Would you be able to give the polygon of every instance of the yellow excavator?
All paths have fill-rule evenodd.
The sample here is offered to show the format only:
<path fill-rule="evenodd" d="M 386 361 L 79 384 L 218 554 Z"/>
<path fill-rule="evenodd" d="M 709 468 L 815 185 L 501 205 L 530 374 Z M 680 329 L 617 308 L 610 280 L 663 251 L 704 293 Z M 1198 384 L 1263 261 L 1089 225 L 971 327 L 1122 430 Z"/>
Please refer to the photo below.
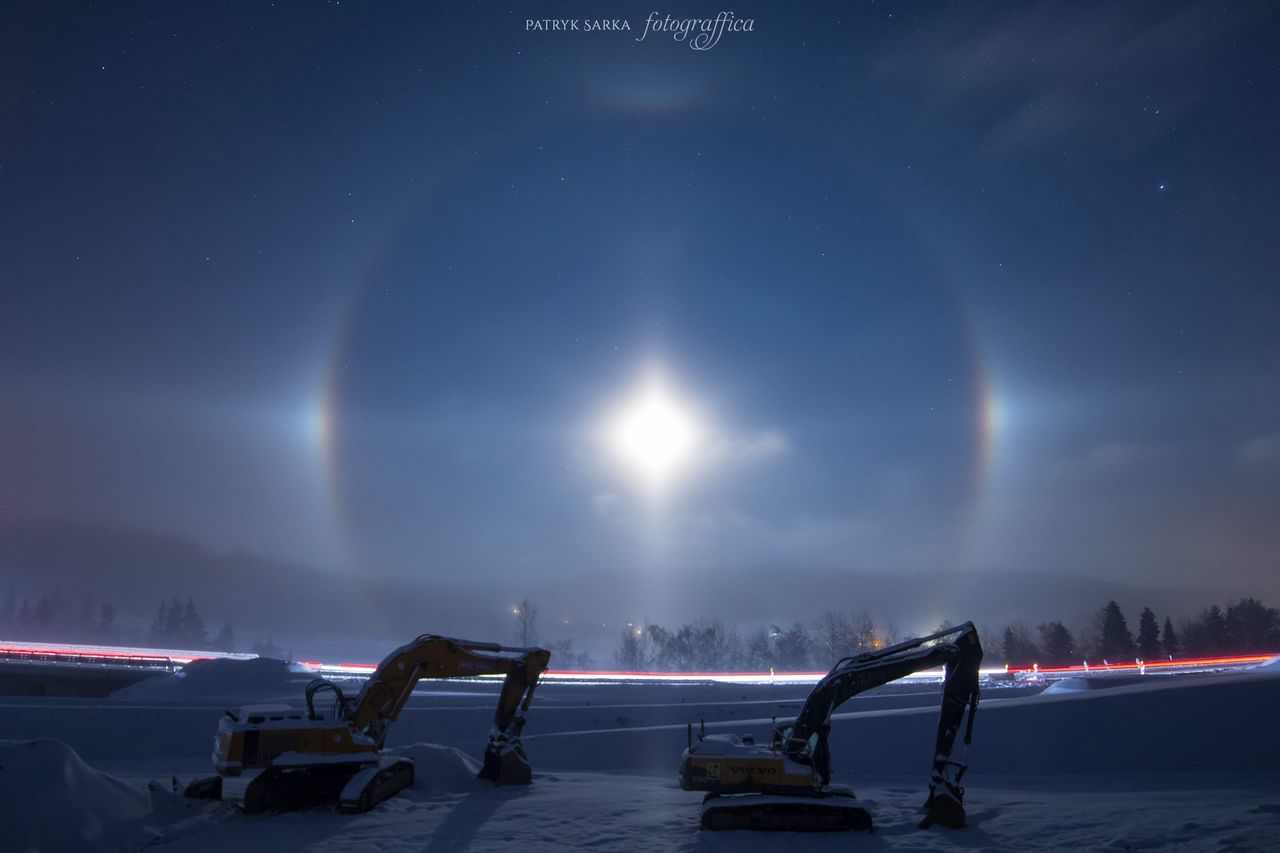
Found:
<path fill-rule="evenodd" d="M 872 818 L 847 786 L 830 784 L 831 771 L 828 739 L 833 711 L 855 695 L 925 669 L 944 666 L 941 712 L 935 745 L 931 783 L 921 828 L 937 824 L 956 829 L 965 826 L 962 780 L 967 765 L 952 759 L 952 750 L 967 712 L 964 743 L 969 745 L 979 697 L 979 669 L 983 654 L 975 627 L 970 623 L 841 660 L 812 690 L 795 721 L 773 728 L 771 746 L 756 745 L 751 735 L 700 735 L 696 744 L 689 726 L 689 743 L 682 756 L 679 780 L 682 789 L 705 791 L 700 825 L 707 830 L 738 829 L 798 831 L 872 830 Z"/>
<path fill-rule="evenodd" d="M 529 784 L 533 776 L 519 737 L 537 681 L 549 665 L 550 653 L 542 648 L 512 648 L 427 634 L 393 651 L 380 664 L 353 701 L 348 699 L 338 685 L 322 679 L 313 680 L 306 689 L 306 711 L 286 705 L 254 705 L 227 712 L 218 725 L 212 758 L 218 775 L 190 783 L 185 796 L 233 801 L 247 813 L 290 810 L 335 803 L 341 812 L 364 812 L 413 783 L 413 761 L 381 752 L 389 727 L 399 715 L 420 679 L 506 674 L 479 776 L 499 784 Z M 317 712 L 317 695 L 333 693 L 328 715 Z"/>

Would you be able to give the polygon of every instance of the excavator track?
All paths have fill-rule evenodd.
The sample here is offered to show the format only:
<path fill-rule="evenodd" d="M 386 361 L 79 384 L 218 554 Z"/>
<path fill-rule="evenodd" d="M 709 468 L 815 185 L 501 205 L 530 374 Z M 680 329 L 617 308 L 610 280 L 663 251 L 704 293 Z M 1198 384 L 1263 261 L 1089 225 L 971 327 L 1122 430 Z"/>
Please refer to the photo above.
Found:
<path fill-rule="evenodd" d="M 367 811 L 412 784 L 414 780 L 414 765 L 410 759 L 383 756 L 377 765 L 361 770 L 347 782 L 340 795 L 338 810 L 344 813 L 359 813 Z"/>
<path fill-rule="evenodd" d="M 225 779 L 222 788 L 222 799 L 232 801 L 247 814 L 290 811 L 333 806 L 341 803 L 341 798 L 352 780 L 370 771 L 378 769 L 378 765 L 350 764 L 332 764 L 328 765 L 293 767 L 271 767 L 255 774 L 245 774 L 234 783 Z M 410 767 L 410 783 L 413 769 Z"/>
<path fill-rule="evenodd" d="M 733 830 L 822 832 L 837 831 L 872 831 L 873 823 L 870 813 L 859 805 L 851 791 L 835 789 L 805 795 L 748 793 L 744 794 L 707 794 L 703 801 L 701 828 L 712 831 Z"/>
<path fill-rule="evenodd" d="M 406 758 L 383 755 L 376 764 L 353 765 L 347 764 L 290 768 L 272 768 L 256 773 L 247 773 L 229 780 L 217 778 L 217 792 L 212 791 L 208 780 L 199 780 L 188 787 L 187 796 L 218 798 L 235 803 L 246 814 L 292 811 L 301 809 L 336 806 L 343 813 L 365 812 L 412 784 L 415 778 L 413 762 Z"/>

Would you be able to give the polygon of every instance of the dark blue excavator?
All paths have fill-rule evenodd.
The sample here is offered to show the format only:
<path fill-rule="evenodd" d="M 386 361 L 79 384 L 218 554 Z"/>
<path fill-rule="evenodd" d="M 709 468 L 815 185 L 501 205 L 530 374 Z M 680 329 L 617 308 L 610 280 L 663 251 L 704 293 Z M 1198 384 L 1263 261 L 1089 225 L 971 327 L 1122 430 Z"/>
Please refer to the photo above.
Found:
<path fill-rule="evenodd" d="M 921 826 L 964 827 L 965 819 L 961 781 L 967 765 L 952 758 L 955 741 L 963 727 L 965 744 L 970 744 L 979 698 L 979 670 L 983 653 L 976 629 L 968 621 L 963 625 L 842 659 L 812 690 L 795 721 L 774 727 L 770 746 L 756 745 L 750 735 L 702 735 L 683 752 L 679 781 L 683 789 L 708 792 L 703 801 L 701 824 L 705 830 L 738 829 L 801 831 L 872 829 L 872 817 L 846 785 L 832 785 L 828 740 L 833 712 L 851 697 L 911 674 L 941 666 L 944 670 L 941 710 L 933 756 L 933 771 Z"/>

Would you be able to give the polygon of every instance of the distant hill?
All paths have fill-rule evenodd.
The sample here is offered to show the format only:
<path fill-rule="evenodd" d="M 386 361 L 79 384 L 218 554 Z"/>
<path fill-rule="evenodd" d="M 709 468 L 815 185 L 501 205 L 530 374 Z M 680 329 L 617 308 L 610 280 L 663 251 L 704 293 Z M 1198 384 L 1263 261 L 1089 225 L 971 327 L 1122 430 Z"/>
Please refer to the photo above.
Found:
<path fill-rule="evenodd" d="M 371 580 L 347 574 L 327 572 L 245 553 L 216 552 L 188 539 L 125 528 L 57 521 L 0 524 L 0 596 L 11 586 L 21 595 L 36 597 L 56 587 L 72 597 L 88 592 L 98 601 L 112 601 L 120 612 L 119 621 L 148 624 L 161 600 L 194 598 L 211 632 L 227 620 L 235 624 L 242 646 L 269 635 L 277 639 L 323 637 L 376 640 L 399 639 L 415 632 L 456 630 L 465 626 L 457 616 L 456 603 L 445 597 L 426 595 L 426 584 L 411 581 Z"/>
<path fill-rule="evenodd" d="M 1144 605 L 1178 620 L 1213 602 L 1224 604 L 1252 591 L 1168 587 L 1140 588 L 1116 581 L 1038 572 L 903 573 L 847 572 L 778 566 L 684 568 L 653 573 L 615 567 L 567 578 L 459 576 L 447 566 L 427 566 L 420 578 L 393 578 L 324 571 L 245 553 L 217 552 L 187 539 L 133 529 L 60 521 L 0 523 L 0 596 L 12 589 L 33 598 L 57 588 L 74 597 L 86 593 L 117 605 L 121 620 L 145 627 L 161 600 L 194 598 L 212 633 L 225 621 L 234 622 L 242 646 L 268 636 L 300 654 L 347 653 L 360 648 L 371 658 L 419 633 L 430 632 L 509 642 L 514 638 L 509 607 L 525 594 L 537 605 L 543 642 L 569 637 L 604 662 L 625 622 L 647 620 L 671 626 L 701 617 L 717 618 L 746 630 L 762 625 L 810 622 L 823 610 L 867 610 L 880 623 L 894 622 L 903 634 L 926 631 L 945 619 L 955 622 L 971 619 L 991 632 L 1018 618 L 1030 625 L 1059 618 L 1075 631 L 1086 627 L 1092 614 L 1111 598 L 1120 603 L 1135 631 L 1138 613 Z"/>

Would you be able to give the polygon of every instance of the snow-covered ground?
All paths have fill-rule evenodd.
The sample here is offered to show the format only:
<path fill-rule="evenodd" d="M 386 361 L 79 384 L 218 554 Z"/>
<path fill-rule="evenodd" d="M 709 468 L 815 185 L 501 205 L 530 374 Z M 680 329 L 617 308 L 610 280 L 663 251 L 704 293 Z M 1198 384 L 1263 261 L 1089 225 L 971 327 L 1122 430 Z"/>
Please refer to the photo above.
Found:
<path fill-rule="evenodd" d="M 302 697 L 298 674 L 268 665 L 229 665 L 141 685 L 112 700 L 7 699 L 0 703 L 9 743 L 0 743 L 0 851 L 121 850 L 157 844 L 164 850 L 452 851 L 457 850 L 789 850 L 798 843 L 815 850 L 1144 850 L 1267 851 L 1280 849 L 1280 744 L 1274 721 L 1280 702 L 1280 668 L 1275 664 L 1243 673 L 1152 677 L 1132 683 L 1082 679 L 1047 690 L 1017 688 L 986 691 L 977 721 L 966 784 L 970 826 L 961 831 L 915 829 L 925 790 L 936 715 L 937 689 L 861 696 L 844 706 L 831 735 L 835 781 L 852 785 L 876 819 L 872 836 L 700 832 L 698 825 L 700 795 L 679 790 L 674 777 L 689 721 L 706 720 L 707 730 L 767 733 L 771 718 L 794 716 L 808 688 L 728 685 L 542 685 L 534 702 L 524 742 L 537 775 L 528 788 L 494 788 L 473 778 L 493 710 L 493 687 L 462 683 L 422 690 L 393 729 L 389 744 L 415 760 L 418 783 L 365 815 L 347 816 L 325 811 L 246 816 L 218 803 L 188 801 L 170 794 L 172 783 L 208 773 L 212 729 L 227 704 Z"/>

